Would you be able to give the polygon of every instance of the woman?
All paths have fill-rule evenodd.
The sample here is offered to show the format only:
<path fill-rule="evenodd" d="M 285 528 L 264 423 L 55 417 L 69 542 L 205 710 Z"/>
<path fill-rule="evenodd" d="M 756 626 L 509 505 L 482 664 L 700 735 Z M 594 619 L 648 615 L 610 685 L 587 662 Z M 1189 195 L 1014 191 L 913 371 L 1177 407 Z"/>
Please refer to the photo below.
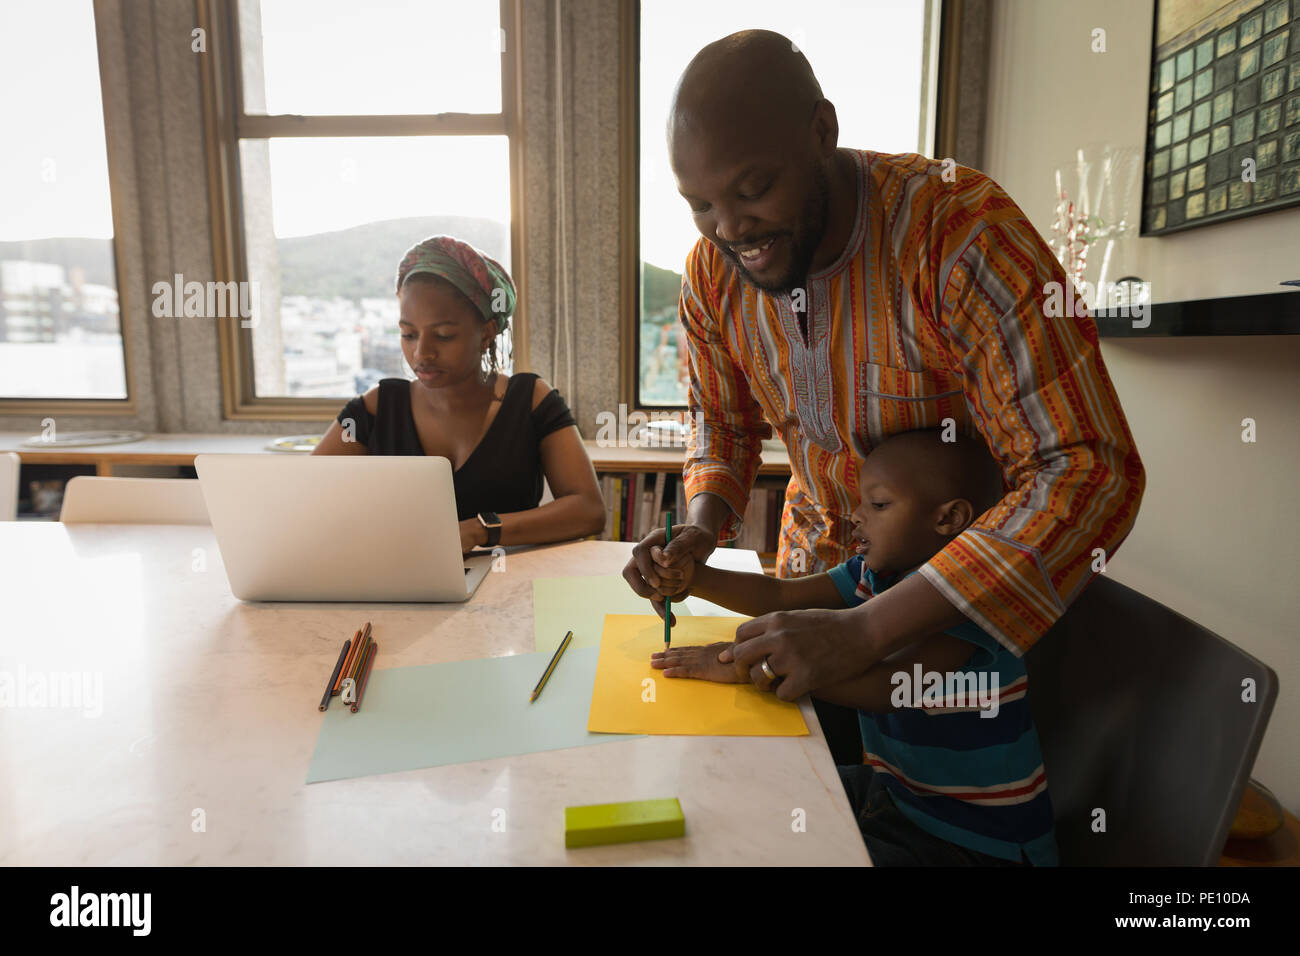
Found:
<path fill-rule="evenodd" d="M 572 416 L 560 394 L 532 373 L 498 374 L 498 342 L 515 307 L 515 287 L 499 263 L 455 238 L 436 235 L 416 245 L 401 259 L 396 280 L 403 354 L 418 380 L 389 378 L 347 403 L 313 454 L 439 455 L 451 460 L 462 548 L 558 541 L 599 533 L 604 527 L 605 511 L 595 473 Z M 544 476 L 555 500 L 539 507 Z"/>

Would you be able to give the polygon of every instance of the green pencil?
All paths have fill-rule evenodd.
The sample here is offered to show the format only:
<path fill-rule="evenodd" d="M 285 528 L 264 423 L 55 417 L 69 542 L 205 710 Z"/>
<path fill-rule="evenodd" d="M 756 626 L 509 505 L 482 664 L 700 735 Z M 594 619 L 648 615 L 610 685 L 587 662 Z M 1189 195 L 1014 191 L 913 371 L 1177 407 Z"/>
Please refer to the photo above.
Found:
<path fill-rule="evenodd" d="M 671 633 L 670 635 L 671 619 L 671 598 L 665 598 L 664 627 L 664 637 L 665 649 L 670 648 Z M 666 545 L 671 542 L 672 526 L 671 512 L 666 517 Z"/>

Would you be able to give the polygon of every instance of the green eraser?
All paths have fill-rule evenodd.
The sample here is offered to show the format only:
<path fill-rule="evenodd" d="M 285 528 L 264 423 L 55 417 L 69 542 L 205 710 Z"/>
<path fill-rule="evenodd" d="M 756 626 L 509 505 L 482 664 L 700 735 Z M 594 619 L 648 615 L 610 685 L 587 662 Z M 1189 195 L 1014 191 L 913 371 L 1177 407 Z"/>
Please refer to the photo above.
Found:
<path fill-rule="evenodd" d="M 565 845 L 570 848 L 679 837 L 685 834 L 684 819 L 678 798 L 670 798 L 570 807 L 565 809 Z"/>

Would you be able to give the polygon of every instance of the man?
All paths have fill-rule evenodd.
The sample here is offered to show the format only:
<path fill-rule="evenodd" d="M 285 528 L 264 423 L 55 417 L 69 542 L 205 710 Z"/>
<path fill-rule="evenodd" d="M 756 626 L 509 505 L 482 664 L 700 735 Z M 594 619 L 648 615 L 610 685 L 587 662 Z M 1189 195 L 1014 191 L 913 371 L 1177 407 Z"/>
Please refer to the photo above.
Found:
<path fill-rule="evenodd" d="M 689 64 L 675 91 L 667 138 L 674 174 L 702 236 L 687 259 L 679 310 L 689 350 L 693 427 L 684 474 L 689 514 L 666 549 L 662 529 L 640 541 L 623 573 L 635 591 L 657 603 L 675 591 L 673 564 L 688 553 L 700 561 L 737 532 L 756 471 L 761 442 L 775 427 L 789 448 L 792 471 L 782 519 L 778 575 L 820 572 L 848 558 L 857 460 L 896 432 L 944 425 L 983 437 L 1010 488 L 1003 500 L 912 576 L 851 611 L 804 610 L 761 616 L 737 629 L 736 665 L 784 700 L 858 674 L 896 650 L 969 619 L 1021 655 L 1055 622 L 1130 532 L 1146 481 L 1142 466 L 1099 351 L 1095 324 L 1087 315 L 1052 317 L 1044 306 L 1050 284 L 1069 280 L 1017 205 L 989 177 L 949 162 L 839 148 L 836 115 L 803 55 L 779 33 L 746 30 L 706 46 Z"/>

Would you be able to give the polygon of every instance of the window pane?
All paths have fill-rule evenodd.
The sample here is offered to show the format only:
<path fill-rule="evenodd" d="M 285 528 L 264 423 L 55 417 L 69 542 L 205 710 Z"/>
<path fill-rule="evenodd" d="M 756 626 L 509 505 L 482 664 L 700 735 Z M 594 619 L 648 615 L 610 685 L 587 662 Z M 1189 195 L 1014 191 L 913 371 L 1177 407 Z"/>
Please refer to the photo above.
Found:
<path fill-rule="evenodd" d="M 127 397 L 113 242 L 113 228 L 92 0 L 50 0 L 44 3 L 0 4 L 0 87 L 7 91 L 0 99 L 0 125 L 5 139 L 0 158 L 0 398 L 123 399 Z"/>
<path fill-rule="evenodd" d="M 428 114 L 444 112 L 497 113 L 501 110 L 501 46 L 498 2 L 487 0 L 366 0 L 240 0 L 239 8 L 245 113 L 252 114 Z"/>
<path fill-rule="evenodd" d="M 471 244 L 510 268 L 510 188 L 508 139 L 503 136 L 448 136 L 438 137 L 296 138 L 241 141 L 241 171 L 248 270 L 258 314 L 248 320 L 252 324 L 255 395 L 348 398 L 386 377 L 413 378 L 401 354 L 394 282 L 399 259 L 411 246 L 430 235 L 448 234 Z"/>
<path fill-rule="evenodd" d="M 640 138 L 640 244 L 642 263 L 640 402 L 646 405 L 686 405 L 685 346 L 678 341 L 677 300 L 685 257 L 700 235 L 677 188 L 668 160 L 664 134 L 673 87 L 691 58 L 708 43 L 742 29 L 770 29 L 790 37 L 808 59 L 826 97 L 836 106 L 840 146 L 890 153 L 918 150 L 923 49 L 924 0 L 808 0 L 793 5 L 783 0 L 752 0 L 739 8 L 729 4 L 703 4 L 695 0 L 657 0 L 641 3 Z"/>

